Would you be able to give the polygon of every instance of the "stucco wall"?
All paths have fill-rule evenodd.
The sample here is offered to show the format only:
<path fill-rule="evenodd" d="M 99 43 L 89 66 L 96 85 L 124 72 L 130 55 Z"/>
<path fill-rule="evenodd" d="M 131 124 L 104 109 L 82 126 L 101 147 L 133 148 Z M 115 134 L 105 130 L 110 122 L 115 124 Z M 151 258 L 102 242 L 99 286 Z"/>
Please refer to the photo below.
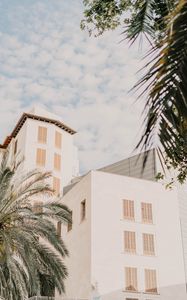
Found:
<path fill-rule="evenodd" d="M 79 184 L 77 185 L 63 197 L 63 201 L 73 212 L 73 223 L 71 231 L 67 232 L 67 227 L 63 225 L 62 237 L 69 251 L 69 257 L 64 262 L 68 269 L 69 274 L 68 278 L 65 282 L 66 291 L 66 295 L 63 297 L 57 297 L 57 299 L 86 299 L 90 296 L 91 290 L 91 201 L 91 174 L 89 174 L 83 178 Z M 86 219 L 81 222 L 81 202 L 85 199 L 86 201 Z"/>
<path fill-rule="evenodd" d="M 92 283 L 94 284 L 99 295 L 104 295 L 101 299 L 121 300 L 130 295 L 124 292 L 125 282 L 124 267 L 138 267 L 139 294 L 131 294 L 131 298 L 146 299 L 158 298 L 164 300 L 174 300 L 178 299 L 183 300 L 187 298 L 185 289 L 184 268 L 178 204 L 176 191 L 166 191 L 164 187 L 157 183 L 154 183 L 143 180 L 131 178 L 99 172 L 92 172 L 92 222 L 91 226 L 92 242 L 91 246 L 92 256 Z M 157 269 L 157 279 L 159 287 L 160 296 L 147 295 L 143 293 L 144 289 L 144 268 Z M 143 256 L 142 247 L 142 233 L 155 233 L 156 246 L 156 257 L 151 257 Z M 137 255 L 124 254 L 124 250 L 123 231 L 128 230 L 136 231 L 137 241 Z M 130 222 L 123 220 L 122 199 L 135 200 L 136 222 Z M 153 206 L 154 225 L 141 224 L 141 215 L 140 202 L 151 202 Z"/>

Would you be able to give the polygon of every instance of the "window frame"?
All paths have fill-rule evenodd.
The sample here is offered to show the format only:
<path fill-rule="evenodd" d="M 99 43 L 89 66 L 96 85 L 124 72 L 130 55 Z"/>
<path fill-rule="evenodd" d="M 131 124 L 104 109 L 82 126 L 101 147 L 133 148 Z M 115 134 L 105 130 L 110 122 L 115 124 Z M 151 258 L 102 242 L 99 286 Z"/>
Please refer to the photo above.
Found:
<path fill-rule="evenodd" d="M 150 202 L 141 202 L 141 217 L 142 223 L 149 224 L 153 224 L 153 204 Z"/>
<path fill-rule="evenodd" d="M 125 291 L 130 292 L 138 292 L 138 272 L 136 267 L 125 267 Z M 134 271 L 134 275 L 133 273 Z"/>
<path fill-rule="evenodd" d="M 53 176 L 53 189 L 55 193 L 55 195 L 60 195 L 61 187 L 61 179 L 59 177 Z M 58 187 L 58 189 L 55 188 Z"/>
<path fill-rule="evenodd" d="M 86 199 L 85 199 L 81 201 L 80 206 L 80 222 L 83 222 L 86 218 Z"/>
<path fill-rule="evenodd" d="M 158 294 L 158 290 L 157 275 L 157 270 L 155 269 L 144 269 L 145 286 L 145 293 L 154 294 Z M 155 284 L 155 287 L 151 286 L 151 285 Z"/>
<path fill-rule="evenodd" d="M 39 125 L 38 128 L 38 135 L 37 139 L 38 143 L 43 144 L 47 144 L 47 129 L 49 128 Z"/>
<path fill-rule="evenodd" d="M 127 199 L 123 199 L 123 219 L 126 220 L 134 222 L 135 220 L 135 209 L 134 200 Z"/>
<path fill-rule="evenodd" d="M 36 165 L 39 167 L 45 167 L 46 163 L 46 149 L 41 148 L 37 148 L 36 151 Z M 43 159 L 42 157 L 43 155 Z"/>
<path fill-rule="evenodd" d="M 55 147 L 59 149 L 63 148 L 62 147 L 62 133 L 58 132 L 60 131 L 55 130 Z"/>
<path fill-rule="evenodd" d="M 61 155 L 57 153 L 54 153 L 54 170 L 57 171 L 61 171 Z"/>
<path fill-rule="evenodd" d="M 146 256 L 155 256 L 155 235 L 152 233 L 142 233 L 143 249 L 143 254 Z M 146 248 L 147 245 L 147 250 Z"/>
<path fill-rule="evenodd" d="M 136 241 L 136 232 L 134 231 L 125 230 L 124 233 L 124 251 L 127 253 L 132 254 L 136 254 L 137 250 Z M 134 247 L 131 246 L 134 245 Z"/>

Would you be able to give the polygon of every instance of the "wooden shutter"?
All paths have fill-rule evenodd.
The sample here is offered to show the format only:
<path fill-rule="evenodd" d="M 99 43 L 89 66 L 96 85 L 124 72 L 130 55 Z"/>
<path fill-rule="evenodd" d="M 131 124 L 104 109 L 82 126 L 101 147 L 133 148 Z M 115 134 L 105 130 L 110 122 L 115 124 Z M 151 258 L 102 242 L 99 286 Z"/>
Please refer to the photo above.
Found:
<path fill-rule="evenodd" d="M 60 171 L 61 169 L 61 156 L 59 154 L 55 153 L 54 156 L 54 169 Z"/>
<path fill-rule="evenodd" d="M 47 141 L 47 128 L 45 127 L 39 126 L 38 129 L 38 142 L 40 143 L 44 143 L 44 145 Z"/>
<path fill-rule="evenodd" d="M 147 223 L 153 223 L 152 210 L 152 204 L 150 203 L 141 203 L 142 217 L 142 222 Z"/>
<path fill-rule="evenodd" d="M 59 195 L 60 193 L 60 179 L 56 177 L 53 177 L 53 188 L 55 192 L 56 195 Z"/>
<path fill-rule="evenodd" d="M 37 150 L 36 157 L 36 164 L 39 166 L 45 166 L 46 160 L 46 151 L 47 150 L 38 148 Z"/>
<path fill-rule="evenodd" d="M 86 200 L 83 200 L 81 203 L 81 221 L 83 221 L 85 219 L 86 215 Z"/>
<path fill-rule="evenodd" d="M 61 149 L 62 140 L 62 136 L 60 132 L 56 131 L 55 132 L 55 146 L 60 149 Z"/>
<path fill-rule="evenodd" d="M 154 235 L 152 234 L 147 234 L 143 233 L 143 251 L 145 255 L 155 255 L 154 239 Z"/>
<path fill-rule="evenodd" d="M 135 253 L 136 251 L 136 237 L 135 232 L 127 231 L 124 232 L 124 237 L 125 251 L 128 252 Z"/>
<path fill-rule="evenodd" d="M 126 278 L 125 282 L 125 286 L 127 291 L 138 291 L 137 274 L 137 268 L 126 267 L 125 270 L 125 278 Z"/>
<path fill-rule="evenodd" d="M 123 205 L 124 217 L 125 219 L 134 220 L 134 201 L 130 200 L 125 200 L 127 199 L 123 200 Z"/>
<path fill-rule="evenodd" d="M 146 269 L 145 270 L 145 291 L 151 293 L 157 293 L 157 283 L 156 274 L 156 270 Z"/>

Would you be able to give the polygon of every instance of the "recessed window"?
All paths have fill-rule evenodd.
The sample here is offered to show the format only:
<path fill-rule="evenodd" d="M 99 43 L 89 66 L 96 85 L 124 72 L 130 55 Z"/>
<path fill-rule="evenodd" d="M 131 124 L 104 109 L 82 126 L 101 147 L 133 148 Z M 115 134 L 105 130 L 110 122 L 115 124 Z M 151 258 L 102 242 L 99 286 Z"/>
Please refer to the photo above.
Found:
<path fill-rule="evenodd" d="M 131 253 L 135 253 L 136 251 L 136 237 L 135 232 L 129 231 L 125 231 L 124 234 L 124 243 L 125 251 Z"/>
<path fill-rule="evenodd" d="M 134 201 L 130 200 L 125 200 L 127 199 L 123 200 L 123 214 L 124 218 L 130 220 L 134 221 Z"/>
<path fill-rule="evenodd" d="M 62 141 L 62 136 L 60 132 L 56 131 L 55 132 L 55 146 L 60 149 L 61 149 Z"/>
<path fill-rule="evenodd" d="M 144 255 L 155 255 L 154 239 L 154 235 L 152 234 L 143 233 L 143 251 Z"/>
<path fill-rule="evenodd" d="M 81 221 L 83 221 L 86 217 L 86 200 L 84 199 L 81 203 Z"/>
<path fill-rule="evenodd" d="M 38 129 L 38 143 L 42 143 L 46 144 L 47 140 L 47 128 L 45 127 L 39 126 Z"/>
<path fill-rule="evenodd" d="M 155 293 L 159 292 L 157 290 L 157 283 L 156 274 L 156 270 L 150 269 L 145 269 L 145 292 L 151 293 Z"/>
<path fill-rule="evenodd" d="M 60 171 L 61 169 L 61 156 L 59 154 L 55 153 L 54 156 L 54 169 Z"/>
<path fill-rule="evenodd" d="M 71 231 L 72 229 L 72 222 L 68 222 L 67 225 L 67 232 Z M 71 219 L 72 221 L 73 214 L 71 211 Z"/>
<path fill-rule="evenodd" d="M 60 178 L 54 177 L 53 178 L 53 188 L 55 192 L 56 195 L 59 195 L 60 193 Z"/>
<path fill-rule="evenodd" d="M 43 167 L 44 165 L 45 167 L 46 159 L 46 151 L 47 150 L 38 148 L 37 150 L 36 157 L 36 162 L 37 166 Z"/>
<path fill-rule="evenodd" d="M 150 203 L 141 203 L 142 218 L 142 222 L 145 223 L 153 223 L 152 208 L 152 204 Z"/>
<path fill-rule="evenodd" d="M 125 270 L 125 287 L 126 291 L 138 291 L 137 273 L 137 268 L 131 267 L 126 267 Z"/>

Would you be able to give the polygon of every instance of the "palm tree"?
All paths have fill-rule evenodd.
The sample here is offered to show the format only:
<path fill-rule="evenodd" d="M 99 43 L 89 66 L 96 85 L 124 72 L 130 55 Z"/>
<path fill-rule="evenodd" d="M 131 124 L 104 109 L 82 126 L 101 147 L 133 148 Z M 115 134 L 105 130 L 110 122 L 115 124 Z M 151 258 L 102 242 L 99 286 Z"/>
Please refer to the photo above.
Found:
<path fill-rule="evenodd" d="M 164 159 L 168 167 L 175 167 L 178 171 L 178 181 L 183 182 L 187 177 L 187 75 L 187 0 L 140 0 L 136 1 L 132 0 L 95 0 L 82 0 L 85 6 L 84 19 L 81 24 L 82 29 L 87 28 L 90 33 L 95 32 L 101 35 L 105 30 L 113 29 L 122 24 L 127 24 L 123 33 L 131 44 L 143 35 L 150 43 L 150 49 L 148 58 L 151 63 L 146 64 L 147 71 L 146 74 L 135 87 L 141 87 L 145 88 L 147 101 L 144 110 L 146 114 L 144 122 L 145 128 L 140 141 L 137 147 L 142 149 L 147 150 L 154 146 L 162 156 L 163 151 L 165 152 Z"/>
<path fill-rule="evenodd" d="M 180 183 L 184 182 L 187 177 L 187 0 L 180 0 L 178 1 L 164 1 L 170 4 L 171 10 L 167 9 L 168 13 L 162 16 L 162 28 L 160 38 L 156 40 L 151 49 L 150 54 L 154 56 L 153 61 L 148 65 L 149 69 L 145 76 L 140 81 L 136 86 L 145 86 L 144 92 L 148 90 L 148 98 L 145 107 L 146 114 L 145 123 L 145 129 L 139 144 L 146 150 L 155 145 L 160 153 L 164 150 L 167 156 L 166 163 L 168 167 L 174 167 L 178 172 L 178 179 Z M 159 136 L 159 142 L 154 142 L 155 136 Z M 134 34 L 131 39 L 134 39 L 138 36 Z M 146 24 L 149 29 L 148 18 Z M 151 1 L 146 1 L 150 3 Z"/>
<path fill-rule="evenodd" d="M 30 172 L 26 174 L 20 174 L 19 166 L 14 164 L 12 167 L 8 166 L 6 157 L 4 157 L 0 167 L 0 299 L 19 300 L 26 299 L 30 296 L 35 295 L 44 287 L 51 296 L 51 289 L 56 288 L 60 294 L 64 291 L 64 280 L 67 276 L 67 270 L 63 262 L 63 258 L 68 255 L 68 251 L 62 240 L 58 235 L 56 231 L 55 222 L 59 221 L 64 223 L 71 222 L 71 214 L 68 208 L 59 202 L 59 199 L 54 201 L 53 192 L 46 181 L 50 176 L 50 173 L 43 173 L 36 170 Z M 33 210 L 31 203 L 31 198 L 40 197 L 45 197 L 45 203 L 38 206 L 37 210 Z"/>

